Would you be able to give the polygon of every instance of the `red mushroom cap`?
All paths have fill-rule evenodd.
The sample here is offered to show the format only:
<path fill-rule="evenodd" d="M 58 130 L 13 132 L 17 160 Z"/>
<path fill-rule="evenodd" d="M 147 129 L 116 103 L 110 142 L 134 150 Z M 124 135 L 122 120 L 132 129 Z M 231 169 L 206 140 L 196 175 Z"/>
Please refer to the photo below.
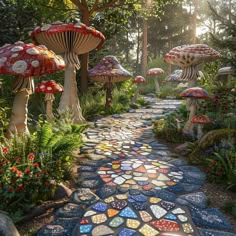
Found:
<path fill-rule="evenodd" d="M 51 81 L 43 81 L 39 84 L 36 86 L 35 91 L 35 92 L 48 93 L 52 93 L 63 92 L 64 90 L 62 85 L 58 83 L 57 83 L 53 80 L 49 80 Z"/>
<path fill-rule="evenodd" d="M 171 51 L 164 56 L 164 61 L 171 64 L 178 65 L 182 67 L 188 67 L 192 65 L 196 65 L 201 63 L 213 61 L 217 59 L 221 58 L 221 54 L 216 51 L 205 44 L 193 44 L 191 45 L 184 45 L 173 48 Z"/>
<path fill-rule="evenodd" d="M 145 83 L 146 81 L 146 79 L 142 76 L 138 75 L 140 76 L 136 76 L 134 80 L 131 82 L 135 83 L 139 83 L 137 84 L 141 83 Z"/>
<path fill-rule="evenodd" d="M 17 75 L 22 77 L 39 76 L 44 74 L 48 74 L 64 68 L 65 66 L 64 60 L 59 56 L 58 56 L 53 52 L 49 50 L 43 45 L 37 46 L 33 44 L 26 44 L 20 41 L 11 45 L 7 44 L 0 48 L 0 74 L 8 74 Z"/>
<path fill-rule="evenodd" d="M 204 124 L 210 124 L 211 122 L 211 120 L 205 115 L 196 115 L 191 119 L 191 123 Z"/>
<path fill-rule="evenodd" d="M 89 77 L 90 77 L 95 81 L 104 83 L 109 82 L 117 82 L 122 81 L 131 77 L 132 77 L 131 73 L 129 72 L 120 65 L 119 62 L 116 57 L 112 56 L 107 56 L 103 58 L 93 69 L 89 70 Z"/>
<path fill-rule="evenodd" d="M 149 76 L 162 74 L 165 72 L 160 68 L 151 68 L 153 69 L 149 69 L 147 72 L 147 76 Z"/>
<path fill-rule="evenodd" d="M 209 95 L 207 91 L 206 90 L 199 87 L 193 87 L 191 88 L 185 89 L 180 95 L 180 97 L 187 97 L 202 98 L 209 98 Z"/>
<path fill-rule="evenodd" d="M 80 22 L 74 23 L 68 23 L 56 22 L 51 24 L 47 24 L 37 28 L 31 33 L 31 37 L 33 41 L 39 44 L 45 44 L 48 48 L 52 50 L 58 54 L 62 54 L 66 52 L 73 52 L 77 54 L 84 54 L 96 48 L 101 48 L 105 40 L 105 38 L 103 34 L 92 27 L 88 27 L 84 24 Z"/>

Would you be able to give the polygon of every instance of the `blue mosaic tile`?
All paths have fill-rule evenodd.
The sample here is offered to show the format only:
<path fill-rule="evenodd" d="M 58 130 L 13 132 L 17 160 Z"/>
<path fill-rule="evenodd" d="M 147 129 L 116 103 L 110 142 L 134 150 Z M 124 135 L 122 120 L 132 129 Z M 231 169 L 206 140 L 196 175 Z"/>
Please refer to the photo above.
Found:
<path fill-rule="evenodd" d="M 162 202 L 160 203 L 162 207 L 168 211 L 174 208 L 175 207 L 175 203 L 171 202 L 164 201 L 160 201 Z"/>
<path fill-rule="evenodd" d="M 191 207 L 190 210 L 192 217 L 193 222 L 198 225 L 200 226 L 204 226 L 210 228 L 231 230 L 232 228 L 232 227 L 219 210 L 215 208 L 208 209 L 204 209 L 204 210 L 194 207 Z"/>
<path fill-rule="evenodd" d="M 181 171 L 186 172 L 186 171 L 195 172 L 200 172 L 200 169 L 194 166 L 181 166 L 179 167 Z"/>
<path fill-rule="evenodd" d="M 93 209 L 97 211 L 104 212 L 106 211 L 108 207 L 107 204 L 100 202 L 99 202 L 92 206 Z"/>
<path fill-rule="evenodd" d="M 133 230 L 127 228 L 123 228 L 119 233 L 118 236 L 131 236 L 135 234 L 136 232 L 137 231 Z"/>
<path fill-rule="evenodd" d="M 187 165 L 187 162 L 183 160 L 177 159 L 175 160 L 173 160 L 168 163 L 170 163 L 176 166 L 183 166 Z"/>
<path fill-rule="evenodd" d="M 58 217 L 65 218 L 80 217 L 84 214 L 85 210 L 80 206 L 82 205 L 78 205 L 73 203 L 69 203 L 64 206 L 60 208 L 55 211 L 55 215 Z"/>
<path fill-rule="evenodd" d="M 127 207 L 123 209 L 119 214 L 121 216 L 127 218 L 138 218 L 136 214 L 130 207 Z"/>
<path fill-rule="evenodd" d="M 115 194 L 116 194 L 116 187 L 111 187 L 105 186 L 101 188 L 99 188 L 96 192 L 96 194 L 102 199 L 106 198 Z"/>
<path fill-rule="evenodd" d="M 174 193 L 178 194 L 179 193 L 183 193 L 184 192 L 184 188 L 181 183 L 180 183 L 176 184 L 177 185 L 167 187 L 166 190 L 167 190 Z"/>
<path fill-rule="evenodd" d="M 130 198 L 128 198 L 128 202 L 132 203 L 136 202 L 134 199 Z"/>
<path fill-rule="evenodd" d="M 219 231 L 206 229 L 198 228 L 197 228 L 200 235 L 201 236 L 236 236 L 236 234 L 228 232 Z"/>
<path fill-rule="evenodd" d="M 126 171 L 133 170 L 133 168 L 128 166 L 122 166 L 121 169 L 122 170 Z"/>
<path fill-rule="evenodd" d="M 93 167 L 94 166 L 83 165 L 85 166 L 80 166 L 78 169 L 79 172 L 85 172 L 83 171 L 90 172 L 96 172 L 97 168 Z"/>
<path fill-rule="evenodd" d="M 190 178 L 189 177 L 200 180 L 205 180 L 206 178 L 206 177 L 205 173 L 197 171 L 192 171 L 194 172 L 188 171 L 186 172 L 185 170 L 184 175 L 186 178 Z"/>
<path fill-rule="evenodd" d="M 149 184 L 149 181 L 137 181 L 137 184 L 141 186 L 144 186 Z"/>
<path fill-rule="evenodd" d="M 192 193 L 184 195 L 179 196 L 176 201 L 181 203 L 181 199 L 187 201 L 187 204 L 183 204 L 184 202 L 182 201 L 182 205 L 187 205 L 192 204 L 192 205 L 197 207 L 200 208 L 206 208 L 207 206 L 208 199 L 207 199 L 206 195 L 202 192 L 194 192 L 196 193 Z"/>
<path fill-rule="evenodd" d="M 176 195 L 173 193 L 162 189 L 162 190 L 157 191 L 155 196 L 162 199 L 166 201 L 175 202 L 176 198 Z"/>
<path fill-rule="evenodd" d="M 143 189 L 142 193 L 147 196 L 152 197 L 150 196 L 155 196 L 156 192 L 153 190 L 148 190 L 144 191 Z"/>
<path fill-rule="evenodd" d="M 142 210 L 146 210 L 148 206 L 146 202 L 133 202 L 132 205 L 134 209 L 139 211 Z"/>
<path fill-rule="evenodd" d="M 142 194 L 138 194 L 140 195 L 132 195 L 131 198 L 138 202 L 146 202 L 147 201 L 147 197 L 144 195 Z"/>
<path fill-rule="evenodd" d="M 127 202 L 124 200 L 116 200 L 112 202 L 111 201 L 111 206 L 115 209 L 121 210 L 122 209 L 127 206 Z"/>
<path fill-rule="evenodd" d="M 90 224 L 86 224 L 88 225 L 80 225 L 79 228 L 80 233 L 89 233 L 91 231 L 92 227 L 92 225 Z"/>
<path fill-rule="evenodd" d="M 130 196 L 131 195 L 136 195 L 140 194 L 140 190 L 133 189 L 129 189 Z"/>
<path fill-rule="evenodd" d="M 170 220 L 174 220 L 174 221 L 178 218 L 173 214 L 169 214 L 167 215 L 163 218 Z"/>
<path fill-rule="evenodd" d="M 193 192 L 201 188 L 202 185 L 200 184 L 193 184 L 185 183 L 181 183 L 181 184 L 183 187 L 185 192 Z"/>

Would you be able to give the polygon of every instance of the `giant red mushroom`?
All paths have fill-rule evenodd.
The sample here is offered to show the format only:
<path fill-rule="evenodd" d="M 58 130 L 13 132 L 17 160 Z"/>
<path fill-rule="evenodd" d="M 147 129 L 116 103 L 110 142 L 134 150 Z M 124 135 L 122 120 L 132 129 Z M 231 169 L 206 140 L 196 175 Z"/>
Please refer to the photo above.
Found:
<path fill-rule="evenodd" d="M 198 125 L 197 130 L 197 139 L 200 140 L 202 138 L 203 134 L 202 128 L 204 124 L 210 124 L 211 122 L 211 120 L 205 115 L 196 115 L 191 119 L 191 123 L 196 124 Z"/>
<path fill-rule="evenodd" d="M 200 75 L 197 66 L 202 63 L 210 62 L 218 59 L 221 58 L 221 54 L 216 51 L 205 44 L 194 44 L 190 45 L 186 45 L 178 46 L 174 48 L 168 53 L 164 56 L 164 62 L 180 66 L 183 70 L 181 77 L 181 79 L 186 80 L 187 78 L 188 82 L 188 88 L 197 86 L 197 78 L 201 76 Z"/>
<path fill-rule="evenodd" d="M 48 80 L 50 81 L 43 81 L 35 87 L 35 92 L 40 93 L 45 93 L 46 109 L 46 113 L 47 119 L 48 121 L 52 121 L 54 120 L 54 116 L 52 110 L 52 102 L 54 101 L 55 97 L 54 98 L 54 93 L 60 93 L 64 91 L 64 90 L 61 84 L 57 83 L 53 80 Z"/>
<path fill-rule="evenodd" d="M 135 103 L 138 97 L 139 91 L 139 84 L 145 83 L 146 81 L 146 80 L 143 76 L 139 75 L 135 77 L 132 82 L 136 84 L 137 84 L 137 89 L 135 91 L 133 102 L 134 101 Z"/>
<path fill-rule="evenodd" d="M 113 89 L 112 83 L 114 82 L 118 82 L 123 81 L 132 77 L 131 73 L 129 72 L 121 66 L 119 62 L 115 56 L 105 56 L 93 69 L 89 70 L 89 77 L 93 79 L 94 81 L 104 83 L 104 86 L 106 90 L 106 103 L 105 107 L 106 111 L 108 111 L 111 105 L 112 101 L 112 87 Z"/>
<path fill-rule="evenodd" d="M 92 27 L 88 27 L 80 22 L 74 23 L 69 23 L 55 22 L 55 23 L 43 25 L 42 27 L 38 27 L 32 32 L 31 36 L 34 42 L 45 45 L 56 53 L 62 55 L 65 61 L 66 65 L 65 71 L 64 90 L 60 102 L 58 112 L 63 113 L 69 110 L 73 112 L 73 123 L 84 123 L 85 121 L 81 109 L 77 92 L 76 71 L 75 69 L 80 69 L 80 63 L 78 57 L 78 55 L 84 54 L 96 48 L 99 48 L 103 45 L 105 38 L 102 33 L 96 30 Z"/>
<path fill-rule="evenodd" d="M 64 68 L 65 66 L 64 60 L 53 52 L 49 50 L 43 45 L 37 46 L 33 44 L 26 44 L 20 41 L 11 45 L 7 44 L 0 48 L 0 74 L 10 74 L 16 76 L 13 83 L 13 92 L 15 92 L 15 96 L 13 104 L 9 127 L 8 129 L 7 136 L 10 136 L 11 133 L 15 134 L 16 133 L 20 134 L 28 132 L 27 123 L 27 115 L 28 111 L 27 108 L 29 96 L 34 90 L 33 76 L 38 76 L 51 73 L 59 70 Z"/>
<path fill-rule="evenodd" d="M 180 94 L 180 97 L 185 97 L 190 98 L 190 105 L 189 110 L 190 108 L 189 118 L 183 129 L 183 133 L 189 135 L 193 136 L 193 125 L 191 122 L 192 119 L 195 115 L 197 107 L 198 104 L 197 99 L 204 99 L 209 98 L 208 92 L 206 90 L 199 87 L 194 87 L 186 89 Z"/>
<path fill-rule="evenodd" d="M 164 71 L 160 68 L 153 68 L 148 70 L 146 75 L 149 76 L 155 77 L 154 78 L 155 88 L 155 92 L 158 93 L 160 92 L 160 88 L 159 83 L 157 77 L 159 75 L 164 73 Z"/>

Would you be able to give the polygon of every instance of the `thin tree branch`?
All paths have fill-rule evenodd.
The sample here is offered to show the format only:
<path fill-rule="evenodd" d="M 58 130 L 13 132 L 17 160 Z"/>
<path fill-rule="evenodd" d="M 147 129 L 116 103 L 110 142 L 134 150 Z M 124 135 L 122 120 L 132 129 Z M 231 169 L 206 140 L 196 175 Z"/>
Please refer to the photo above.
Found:
<path fill-rule="evenodd" d="M 123 1 L 122 0 L 120 4 L 114 4 L 118 2 L 118 0 L 112 0 L 112 1 L 100 7 L 95 8 L 94 10 L 92 13 L 91 11 L 89 12 L 90 16 L 94 13 L 93 12 L 96 12 L 94 11 L 98 12 L 105 11 L 103 10 L 107 9 L 111 7 L 115 7 L 113 6 L 117 7 L 120 6 L 125 2 Z"/>
<path fill-rule="evenodd" d="M 73 4 L 77 6 L 81 11 L 85 11 L 88 9 L 78 0 L 70 0 Z"/>

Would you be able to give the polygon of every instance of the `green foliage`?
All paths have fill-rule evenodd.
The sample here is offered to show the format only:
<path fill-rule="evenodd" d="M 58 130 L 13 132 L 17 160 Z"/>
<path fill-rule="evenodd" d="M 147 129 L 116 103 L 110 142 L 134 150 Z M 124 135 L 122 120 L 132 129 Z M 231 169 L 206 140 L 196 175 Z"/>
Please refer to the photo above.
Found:
<path fill-rule="evenodd" d="M 0 99 L 0 137 L 3 136 L 4 133 L 7 128 L 9 123 L 8 119 L 8 115 L 9 109 L 5 104 L 6 104 L 6 101 L 4 99 Z"/>
<path fill-rule="evenodd" d="M 2 204 L 0 210 L 8 211 L 12 217 L 16 217 L 17 219 L 27 210 L 39 201 L 45 200 L 51 197 L 57 183 L 60 182 L 67 177 L 75 157 L 73 156 L 72 151 L 78 149 L 82 144 L 81 134 L 87 126 L 83 124 L 69 124 L 66 119 L 61 119 L 52 124 L 42 121 L 39 122 L 36 130 L 33 134 L 29 135 L 16 136 L 11 140 L 3 139 L 3 141 L 0 145 L 0 155 L 1 159 L 0 164 L 0 200 L 5 204 Z"/>
<path fill-rule="evenodd" d="M 229 143 L 228 145 L 221 146 L 221 147 L 217 152 L 213 152 L 212 156 L 211 157 L 206 159 L 207 173 L 210 180 L 214 182 L 225 183 L 223 184 L 227 186 L 227 188 L 235 188 L 236 186 L 236 148 L 231 145 L 233 144 Z"/>
<path fill-rule="evenodd" d="M 234 201 L 227 201 L 226 203 L 225 201 L 223 208 L 222 206 L 222 210 L 226 211 L 224 212 L 231 214 L 236 220 L 236 202 Z"/>

